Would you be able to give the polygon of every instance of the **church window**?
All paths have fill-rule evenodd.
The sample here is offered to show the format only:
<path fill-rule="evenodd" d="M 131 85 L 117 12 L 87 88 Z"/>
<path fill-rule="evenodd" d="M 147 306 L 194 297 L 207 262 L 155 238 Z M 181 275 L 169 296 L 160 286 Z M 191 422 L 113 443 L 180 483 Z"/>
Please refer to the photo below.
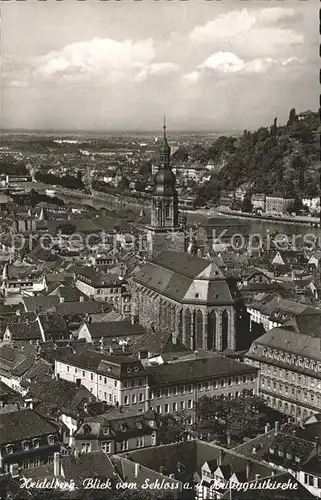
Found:
<path fill-rule="evenodd" d="M 223 351 L 228 348 L 228 329 L 229 315 L 227 311 L 225 310 L 224 309 L 222 316 L 222 351 Z"/>

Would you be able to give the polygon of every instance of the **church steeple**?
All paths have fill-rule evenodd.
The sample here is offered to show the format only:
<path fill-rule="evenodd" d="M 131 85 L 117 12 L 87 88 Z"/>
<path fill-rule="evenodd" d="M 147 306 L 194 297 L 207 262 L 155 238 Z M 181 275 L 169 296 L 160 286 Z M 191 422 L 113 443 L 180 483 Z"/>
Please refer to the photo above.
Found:
<path fill-rule="evenodd" d="M 164 115 L 163 133 L 163 137 L 159 147 L 160 157 L 160 169 L 170 169 L 170 157 L 171 149 L 168 143 L 166 133 L 166 116 Z"/>
<path fill-rule="evenodd" d="M 176 189 L 176 179 L 170 167 L 170 147 L 167 140 L 166 131 L 166 120 L 164 115 L 163 138 L 159 147 L 160 157 L 160 167 L 154 178 L 154 183 L 152 205 L 152 225 L 160 229 L 173 228 L 178 226 L 178 201 Z"/>

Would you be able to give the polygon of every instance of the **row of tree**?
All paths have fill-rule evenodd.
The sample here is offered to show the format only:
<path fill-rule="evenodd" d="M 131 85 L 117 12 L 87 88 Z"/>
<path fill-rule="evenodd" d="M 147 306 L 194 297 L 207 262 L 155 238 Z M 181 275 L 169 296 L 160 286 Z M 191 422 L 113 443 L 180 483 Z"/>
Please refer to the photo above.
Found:
<path fill-rule="evenodd" d="M 49 173 L 40 170 L 40 171 L 36 172 L 35 176 L 35 180 L 49 185 L 58 185 L 70 189 L 79 190 L 83 190 L 85 186 L 82 180 L 82 175 L 80 171 L 77 172 L 77 176 L 73 176 L 69 174 L 63 176 L 59 176 Z"/>

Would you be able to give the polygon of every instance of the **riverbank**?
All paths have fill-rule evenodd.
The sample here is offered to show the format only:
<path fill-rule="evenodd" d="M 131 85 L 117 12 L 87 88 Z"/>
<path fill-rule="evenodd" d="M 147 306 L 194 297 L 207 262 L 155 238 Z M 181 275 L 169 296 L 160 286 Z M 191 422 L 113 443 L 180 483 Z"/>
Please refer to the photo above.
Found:
<path fill-rule="evenodd" d="M 225 216 L 240 219 L 245 219 L 255 221 L 261 221 L 272 222 L 278 224 L 284 224 L 284 223 L 292 225 L 308 227 L 319 227 L 319 218 L 317 217 L 299 216 L 293 217 L 282 216 L 276 217 L 271 215 L 271 216 L 265 214 L 261 216 L 259 215 L 252 214 L 240 212 L 224 210 L 220 210 L 219 213 Z"/>

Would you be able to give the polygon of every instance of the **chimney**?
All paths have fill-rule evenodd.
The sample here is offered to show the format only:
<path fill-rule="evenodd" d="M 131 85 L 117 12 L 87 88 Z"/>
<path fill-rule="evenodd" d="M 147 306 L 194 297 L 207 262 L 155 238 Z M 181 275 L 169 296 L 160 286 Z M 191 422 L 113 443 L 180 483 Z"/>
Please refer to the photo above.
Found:
<path fill-rule="evenodd" d="M 268 433 L 270 431 L 271 427 L 270 423 L 267 423 L 265 426 L 265 433 Z"/>
<path fill-rule="evenodd" d="M 247 481 L 249 480 L 251 469 L 251 463 L 252 462 L 248 461 L 246 463 L 246 477 Z"/>
<path fill-rule="evenodd" d="M 295 436 L 296 436 L 296 429 L 293 429 L 292 431 L 292 435 Z"/>
<path fill-rule="evenodd" d="M 13 463 L 15 464 L 10 464 L 10 473 L 13 479 L 14 478 L 16 477 L 19 476 L 19 467 L 17 463 Z"/>
<path fill-rule="evenodd" d="M 55 452 L 54 455 L 54 476 L 56 477 L 60 475 L 60 456 L 59 452 Z"/>
<path fill-rule="evenodd" d="M 79 297 L 79 302 L 84 302 L 84 297 L 82 296 Z"/>
<path fill-rule="evenodd" d="M 4 408 L 5 404 L 4 401 L 1 400 L 0 403 L 0 408 Z"/>
<path fill-rule="evenodd" d="M 135 463 L 135 470 L 134 474 L 136 479 L 138 476 L 139 471 L 140 469 L 140 465 L 139 463 Z"/>
<path fill-rule="evenodd" d="M 173 332 L 172 335 L 172 342 L 175 346 L 177 343 L 177 336 L 176 332 Z"/>
<path fill-rule="evenodd" d="M 225 454 L 223 450 L 220 450 L 219 452 L 218 465 L 221 466 L 222 466 L 224 460 Z"/>
<path fill-rule="evenodd" d="M 275 437 L 279 432 L 279 430 L 280 424 L 279 426 L 279 421 L 276 421 L 275 424 L 275 429 L 274 433 Z"/>
<path fill-rule="evenodd" d="M 314 439 L 315 449 L 317 454 L 319 454 L 320 450 L 320 441 L 318 436 L 317 435 Z"/>
<path fill-rule="evenodd" d="M 231 436 L 230 432 L 227 432 L 227 445 L 230 446 L 231 444 Z"/>

